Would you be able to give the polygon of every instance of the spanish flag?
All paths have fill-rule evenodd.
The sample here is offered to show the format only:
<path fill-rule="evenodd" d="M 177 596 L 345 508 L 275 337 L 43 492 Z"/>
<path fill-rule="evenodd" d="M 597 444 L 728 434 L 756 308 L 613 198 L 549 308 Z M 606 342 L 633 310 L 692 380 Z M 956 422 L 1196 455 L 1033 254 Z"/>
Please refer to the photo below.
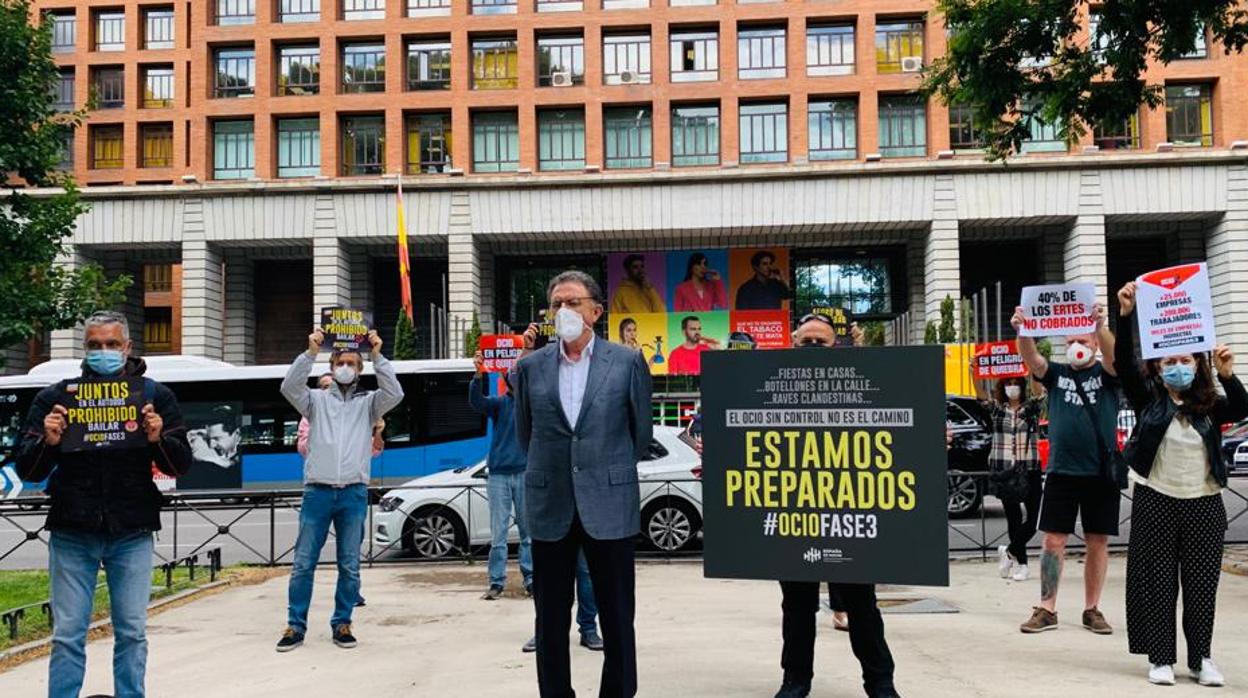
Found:
<path fill-rule="evenodd" d="M 402 188 L 402 173 L 398 177 L 397 200 L 397 242 L 399 263 L 401 306 L 410 321 L 414 322 L 410 283 L 410 266 Z"/>

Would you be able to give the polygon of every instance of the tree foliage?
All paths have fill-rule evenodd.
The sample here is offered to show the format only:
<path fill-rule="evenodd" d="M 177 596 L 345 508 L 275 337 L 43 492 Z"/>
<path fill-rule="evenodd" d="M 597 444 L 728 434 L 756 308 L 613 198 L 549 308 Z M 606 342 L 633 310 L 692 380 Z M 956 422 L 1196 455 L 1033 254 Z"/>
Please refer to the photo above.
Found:
<path fill-rule="evenodd" d="M 942 344 L 949 344 L 957 341 L 957 335 L 955 327 L 955 302 L 948 294 L 945 299 L 941 302 L 940 311 L 940 319 L 938 329 L 938 341 Z"/>
<path fill-rule="evenodd" d="M 470 328 L 465 334 L 464 341 L 464 358 L 472 358 L 477 351 L 482 333 L 478 313 L 474 311 Z"/>
<path fill-rule="evenodd" d="M 6 77 L 0 81 L 0 170 L 10 178 L 0 184 L 7 191 L 0 195 L 0 299 L 0 347 L 7 347 L 47 331 L 71 327 L 95 310 L 117 303 L 131 280 L 124 276 L 109 281 L 99 267 L 90 264 L 70 269 L 53 263 L 65 250 L 79 216 L 86 210 L 71 179 L 57 170 L 63 133 L 80 125 L 84 113 L 57 114 L 53 106 L 53 94 L 59 75 L 51 54 L 51 26 L 34 27 L 30 23 L 31 9 L 29 0 L 0 0 L 0 73 Z M 30 196 L 22 190 L 27 186 L 59 188 L 50 196 Z"/>
<path fill-rule="evenodd" d="M 1093 37 L 1084 29 L 1089 3 L 1084 0 L 938 0 L 937 11 L 943 15 L 949 38 L 947 52 L 926 71 L 923 90 L 948 104 L 964 104 L 972 111 L 972 122 L 991 159 L 1001 159 L 1017 151 L 1030 133 L 1033 119 L 1056 125 L 1063 140 L 1074 142 L 1094 124 L 1121 124 L 1143 105 L 1154 108 L 1162 104 L 1163 86 L 1146 82 L 1142 74 L 1151 61 L 1166 64 L 1193 51 L 1202 28 L 1228 52 L 1241 52 L 1248 41 L 1248 9 L 1238 0 L 1111 0 L 1098 4 L 1099 27 Z"/>
<path fill-rule="evenodd" d="M 416 336 L 412 321 L 408 317 L 404 310 L 400 309 L 396 325 L 394 346 L 392 352 L 392 360 L 412 360 L 417 358 L 416 341 Z"/>

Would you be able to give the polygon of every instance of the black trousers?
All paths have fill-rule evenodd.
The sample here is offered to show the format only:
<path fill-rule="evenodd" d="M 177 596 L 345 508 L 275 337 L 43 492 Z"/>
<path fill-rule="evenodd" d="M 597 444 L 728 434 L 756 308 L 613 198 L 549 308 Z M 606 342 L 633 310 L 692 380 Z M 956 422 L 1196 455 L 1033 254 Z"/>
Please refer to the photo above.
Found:
<path fill-rule="evenodd" d="M 1022 499 L 1012 498 L 1001 498 L 1007 522 L 1009 542 L 1008 550 L 1011 556 L 1021 565 L 1028 564 L 1027 546 L 1037 530 L 1039 512 L 1043 490 L 1042 473 L 1038 470 L 1028 473 L 1028 487 L 1026 496 Z"/>
<path fill-rule="evenodd" d="M 533 574 L 533 590 L 536 608 L 537 665 L 539 693 L 542 698 L 574 698 L 576 694 L 571 684 L 568 636 L 571 624 L 578 551 L 584 550 L 598 607 L 604 645 L 604 659 L 598 696 L 605 698 L 630 698 L 637 693 L 636 643 L 634 626 L 635 596 L 634 543 L 632 538 L 616 540 L 597 540 L 587 535 L 578 518 L 574 520 L 568 534 L 559 541 L 532 540 Z"/>
<path fill-rule="evenodd" d="M 852 649 L 862 668 L 865 692 L 869 695 L 893 686 L 894 662 L 885 639 L 883 619 L 878 608 L 874 585 L 860 584 L 832 584 L 833 591 L 849 617 L 849 631 Z M 815 582 L 781 582 L 783 619 L 782 624 L 783 646 L 781 663 L 786 681 L 808 682 L 813 678 L 814 655 L 820 584 Z"/>
<path fill-rule="evenodd" d="M 1224 537 L 1227 525 L 1225 507 L 1220 494 L 1192 499 L 1177 499 L 1137 484 L 1134 490 L 1126 585 L 1127 627 L 1130 653 L 1147 655 L 1151 664 L 1177 664 L 1176 631 L 1176 607 L 1181 585 L 1183 613 L 1182 623 L 1187 645 L 1188 668 L 1199 671 L 1202 659 L 1210 657 L 1218 585 L 1220 578 Z"/>

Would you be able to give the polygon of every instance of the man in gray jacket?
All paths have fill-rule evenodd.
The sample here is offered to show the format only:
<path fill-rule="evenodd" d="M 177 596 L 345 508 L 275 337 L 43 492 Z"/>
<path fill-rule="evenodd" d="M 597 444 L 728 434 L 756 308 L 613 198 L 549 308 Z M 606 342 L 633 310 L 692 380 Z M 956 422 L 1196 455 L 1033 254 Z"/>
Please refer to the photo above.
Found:
<path fill-rule="evenodd" d="M 371 354 L 380 390 L 367 392 L 357 390 L 365 362 L 358 351 L 333 352 L 330 361 L 334 384 L 327 390 L 309 390 L 308 381 L 325 334 L 318 326 L 308 337 L 308 348 L 292 364 L 281 385 L 282 394 L 308 422 L 308 451 L 304 466 L 305 489 L 300 514 L 299 530 L 288 591 L 288 627 L 276 646 L 279 652 L 291 651 L 302 644 L 305 635 L 316 565 L 332 522 L 335 531 L 338 574 L 334 613 L 330 622 L 333 642 L 340 647 L 353 648 L 357 643 L 351 628 L 352 612 L 359 598 L 359 556 L 367 513 L 373 424 L 401 402 L 404 395 L 391 363 L 380 352 L 382 343 L 375 330 L 370 330 Z"/>
<path fill-rule="evenodd" d="M 573 698 L 568 641 L 578 551 L 583 548 L 598 603 L 605 651 L 599 694 L 600 698 L 627 698 L 636 695 L 634 538 L 640 531 L 637 463 L 645 454 L 651 441 L 651 380 L 648 366 L 640 352 L 596 338 L 592 328 L 603 312 L 603 295 L 595 279 L 581 272 L 569 271 L 557 275 L 548 286 L 549 307 L 555 312 L 558 340 L 519 360 L 514 374 L 516 435 L 526 453 L 525 496 L 532 546 L 539 691 L 542 698 Z"/>

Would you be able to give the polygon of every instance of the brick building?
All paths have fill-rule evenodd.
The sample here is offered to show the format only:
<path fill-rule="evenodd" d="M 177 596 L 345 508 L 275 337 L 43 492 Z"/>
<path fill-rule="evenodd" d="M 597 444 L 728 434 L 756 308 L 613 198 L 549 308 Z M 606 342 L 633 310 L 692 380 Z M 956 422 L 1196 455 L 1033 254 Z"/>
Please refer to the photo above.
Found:
<path fill-rule="evenodd" d="M 86 125 L 66 137 L 65 158 L 90 202 L 64 264 L 93 260 L 137 279 L 125 309 L 143 333 L 140 350 L 182 352 L 242 363 L 283 362 L 298 349 L 317 308 L 335 304 L 368 305 L 385 326 L 397 312 L 394 173 L 403 172 L 419 332 L 428 339 L 442 312 L 461 324 L 476 311 L 484 324 L 526 322 L 540 303 L 541 283 L 569 263 L 602 274 L 607 251 L 768 246 L 790 248 L 793 268 L 859 307 L 864 318 L 933 317 L 945 296 L 962 297 L 1001 280 L 1008 293 L 1025 284 L 1087 279 L 1103 290 L 1167 262 L 1207 258 L 1212 268 L 1221 335 L 1248 349 L 1248 276 L 1248 204 L 1248 113 L 1232 101 L 1248 87 L 1248 56 L 1229 55 L 1200 36 L 1189 58 L 1149 69 L 1148 80 L 1165 85 L 1166 107 L 1094 129 L 1077 145 L 1057 141 L 1053 125 L 1037 123 L 1023 153 L 1004 166 L 984 163 L 966 112 L 915 97 L 919 69 L 944 50 L 944 29 L 926 1 L 595 0 L 38 0 L 39 18 L 53 24 L 54 50 L 63 72 L 56 99 L 68 109 L 96 101 Z M 79 334 L 62 330 L 49 339 L 51 357 L 74 356 Z M 9 370 L 24 370 L 24 352 L 12 352 Z"/>

